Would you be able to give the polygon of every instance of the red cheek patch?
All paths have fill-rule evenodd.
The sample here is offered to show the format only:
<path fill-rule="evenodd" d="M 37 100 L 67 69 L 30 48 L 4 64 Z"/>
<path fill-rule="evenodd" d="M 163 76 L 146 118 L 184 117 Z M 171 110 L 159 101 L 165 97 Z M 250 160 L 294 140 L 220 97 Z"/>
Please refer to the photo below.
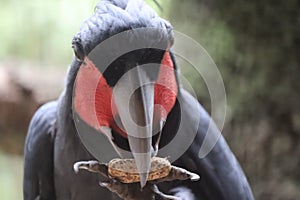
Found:
<path fill-rule="evenodd" d="M 92 127 L 98 130 L 102 126 L 110 127 L 115 129 L 123 135 L 127 134 L 115 124 L 113 116 L 118 113 L 113 113 L 112 110 L 116 112 L 115 106 L 112 100 L 112 89 L 107 83 L 104 77 L 91 60 L 87 56 L 85 59 L 85 64 L 81 65 L 77 75 L 75 90 L 74 102 L 73 103 L 76 111 L 81 118 L 88 124 Z"/>
<path fill-rule="evenodd" d="M 99 125 L 96 113 L 95 106 L 95 95 L 99 79 L 102 75 L 92 62 L 86 57 L 85 60 L 85 64 L 82 64 L 77 74 L 75 89 L 74 94 L 73 105 L 76 111 L 81 118 L 87 123 L 98 130 L 99 129 Z"/>
<path fill-rule="evenodd" d="M 91 126 L 98 130 L 100 126 L 105 126 L 109 127 L 112 119 L 114 118 L 112 116 L 111 105 L 112 89 L 108 85 L 105 79 L 100 72 L 96 67 L 93 62 L 87 57 L 85 59 L 85 64 L 81 65 L 77 75 L 75 90 L 74 102 L 74 106 L 76 111 L 83 120 Z"/>
<path fill-rule="evenodd" d="M 104 77 L 91 60 L 87 57 L 85 57 L 85 63 L 81 65 L 77 75 L 74 96 L 73 106 L 80 117 L 89 125 L 97 130 L 102 126 L 111 127 L 122 135 L 126 137 L 127 135 L 124 130 L 118 127 L 115 122 L 113 116 L 118 115 L 112 111 L 116 111 L 114 101 L 112 101 L 112 88 L 107 83 Z M 178 90 L 175 76 L 174 67 L 169 53 L 167 50 L 163 58 L 160 69 L 158 79 L 154 87 L 154 104 L 158 104 L 163 109 L 156 110 L 157 114 L 163 119 L 166 119 L 168 114 L 175 104 Z"/>
<path fill-rule="evenodd" d="M 161 105 L 164 110 L 161 109 L 157 112 L 161 112 L 159 114 L 162 119 L 166 119 L 169 112 L 170 112 L 174 105 L 176 101 L 176 97 L 178 92 L 178 88 L 175 75 L 173 62 L 168 51 L 165 52 L 160 68 L 158 79 L 155 85 L 154 104 L 156 104 Z"/>

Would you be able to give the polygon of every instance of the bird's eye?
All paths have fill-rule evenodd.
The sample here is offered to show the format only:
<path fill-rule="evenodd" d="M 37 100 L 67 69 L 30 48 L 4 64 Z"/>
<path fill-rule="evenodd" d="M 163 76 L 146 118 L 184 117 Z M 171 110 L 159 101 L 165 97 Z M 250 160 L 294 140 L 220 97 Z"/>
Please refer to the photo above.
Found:
<path fill-rule="evenodd" d="M 84 59 L 85 53 L 84 55 L 84 50 L 82 45 L 81 40 L 80 38 L 74 38 L 72 42 L 72 46 L 74 53 L 75 56 L 77 60 L 82 62 Z"/>

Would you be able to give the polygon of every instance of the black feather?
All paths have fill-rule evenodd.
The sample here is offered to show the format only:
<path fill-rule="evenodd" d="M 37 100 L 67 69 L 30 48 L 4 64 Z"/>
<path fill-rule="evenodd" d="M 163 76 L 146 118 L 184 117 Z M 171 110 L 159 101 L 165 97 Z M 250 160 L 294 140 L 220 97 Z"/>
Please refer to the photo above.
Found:
<path fill-rule="evenodd" d="M 54 164 L 53 157 L 55 130 L 56 113 L 57 103 L 55 102 L 51 102 L 41 107 L 35 114 L 31 121 L 26 140 L 25 148 L 24 153 L 24 179 L 23 183 L 24 197 L 25 200 L 36 199 L 51 199 L 55 200 L 54 178 L 53 174 Z"/>
<path fill-rule="evenodd" d="M 120 199 L 107 190 L 98 186 L 99 176 L 85 172 L 76 175 L 72 169 L 73 164 L 80 160 L 90 160 L 94 159 L 82 144 L 77 134 L 72 115 L 72 96 L 77 73 L 85 56 L 102 41 L 122 31 L 142 27 L 152 27 L 164 30 L 160 37 L 147 37 L 150 44 L 154 42 L 160 42 L 159 38 L 167 38 L 168 42 L 173 43 L 172 26 L 166 21 L 161 18 L 141 0 L 102 0 L 96 7 L 94 15 L 85 21 L 80 31 L 73 39 L 73 47 L 79 60 L 74 59 L 68 71 L 65 89 L 57 102 L 47 104 L 37 111 L 31 122 L 26 141 L 24 159 L 24 200 L 31 200 L 36 198 L 58 200 L 70 199 L 75 200 Z M 197 135 L 189 149 L 174 163 L 189 170 L 200 174 L 202 179 L 198 182 L 180 181 L 160 184 L 160 189 L 166 192 L 180 192 L 190 198 L 194 195 L 197 199 L 216 200 L 252 200 L 253 196 L 245 176 L 234 156 L 222 136 L 211 152 L 203 159 L 198 159 L 198 150 L 202 143 L 207 130 L 210 118 L 199 103 L 180 87 L 177 98 L 182 100 L 183 104 L 176 104 L 167 119 L 163 132 L 161 147 L 167 144 L 176 133 L 181 116 L 189 119 L 190 124 L 185 131 L 187 137 L 196 130 Z M 124 58 L 126 64 L 130 63 L 129 59 L 136 59 L 140 57 L 146 57 L 138 62 L 160 61 L 162 53 L 157 51 L 147 56 L 143 56 L 149 49 L 132 53 L 139 55 L 132 58 L 130 53 L 115 61 L 122 63 Z M 171 54 L 174 65 L 176 76 L 178 72 L 173 54 Z M 53 124 L 55 120 L 57 129 L 53 136 Z M 195 123 L 195 117 L 200 117 L 200 124 Z M 173 190 L 176 186 L 182 189 Z M 183 108 L 180 114 L 179 106 Z M 220 130 L 214 129 L 215 134 Z"/>

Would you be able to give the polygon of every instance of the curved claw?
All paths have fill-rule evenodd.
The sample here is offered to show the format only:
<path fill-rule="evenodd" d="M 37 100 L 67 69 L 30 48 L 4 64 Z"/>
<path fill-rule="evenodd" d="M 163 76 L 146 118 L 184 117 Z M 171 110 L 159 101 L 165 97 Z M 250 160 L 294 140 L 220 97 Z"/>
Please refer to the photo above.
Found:
<path fill-rule="evenodd" d="M 108 168 L 106 164 L 99 163 L 99 162 L 95 160 L 90 160 L 92 161 L 82 161 L 76 162 L 73 166 L 73 170 L 74 168 L 75 173 L 78 173 L 80 169 L 83 169 L 92 172 L 96 173 L 100 173 L 106 177 L 108 177 Z"/>
<path fill-rule="evenodd" d="M 150 182 L 154 183 L 158 183 L 168 181 L 181 180 L 185 180 L 190 179 L 192 181 L 197 181 L 201 178 L 200 177 L 199 175 L 188 171 L 182 168 L 174 166 L 172 166 L 171 170 L 168 176 Z"/>
<path fill-rule="evenodd" d="M 92 161 L 82 161 L 76 162 L 73 166 L 73 170 L 74 168 L 75 173 L 78 173 L 80 169 L 83 169 L 94 172 L 93 168 L 95 168 L 94 166 L 98 164 L 99 164 L 99 162 L 94 160 L 90 160 Z"/>
<path fill-rule="evenodd" d="M 200 180 L 200 176 L 197 174 L 190 172 L 190 180 L 192 181 L 196 181 Z"/>
<path fill-rule="evenodd" d="M 77 173 L 78 173 L 80 169 L 83 169 L 83 165 L 87 164 L 86 163 L 86 161 L 79 161 L 81 162 L 77 162 L 73 165 L 73 169 L 77 175 Z"/>
<path fill-rule="evenodd" d="M 157 186 L 155 184 L 153 190 L 153 191 L 155 194 L 155 199 L 160 200 L 181 200 L 181 198 L 174 196 L 165 194 L 160 191 L 159 190 Z"/>
<path fill-rule="evenodd" d="M 174 166 L 173 165 L 170 173 L 168 177 L 173 179 L 174 180 L 185 180 L 190 179 L 192 181 L 198 181 L 200 178 L 201 177 L 197 174 L 190 172 L 185 169 L 178 167 Z"/>

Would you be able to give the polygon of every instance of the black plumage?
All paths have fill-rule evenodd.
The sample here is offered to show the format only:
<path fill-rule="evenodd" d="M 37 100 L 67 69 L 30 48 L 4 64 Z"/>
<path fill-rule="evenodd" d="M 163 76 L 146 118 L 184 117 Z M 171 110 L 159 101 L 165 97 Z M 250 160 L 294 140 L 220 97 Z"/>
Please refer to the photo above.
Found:
<path fill-rule="evenodd" d="M 59 99 L 55 102 L 49 103 L 41 107 L 33 117 L 26 140 L 24 164 L 24 199 L 29 200 L 38 198 L 63 200 L 68 199 L 77 200 L 90 199 L 119 199 L 116 195 L 97 185 L 101 178 L 87 172 L 82 172 L 76 175 L 73 170 L 73 164 L 80 160 L 90 160 L 94 159 L 82 144 L 76 132 L 72 112 L 72 97 L 76 75 L 82 63 L 84 57 L 98 44 L 110 36 L 125 30 L 142 27 L 150 27 L 161 28 L 165 30 L 164 34 L 169 42 L 173 43 L 172 27 L 168 22 L 158 17 L 142 0 L 102 0 L 97 6 L 94 15 L 85 21 L 80 31 L 73 39 L 73 46 L 76 56 L 69 68 L 65 88 Z M 198 132 L 192 144 L 188 149 L 174 164 L 199 174 L 201 178 L 200 182 L 176 181 L 169 183 L 161 183 L 158 188 L 166 193 L 176 193 L 189 199 L 222 200 L 250 200 L 254 199 L 246 178 L 239 164 L 222 136 L 209 154 L 203 159 L 198 158 L 199 150 L 207 131 L 211 118 L 197 101 L 183 89 L 179 87 L 177 102 L 168 117 L 162 132 L 161 146 L 166 144 L 173 138 L 172 133 L 176 133 L 181 116 L 188 119 L 191 124 L 183 131 L 188 135 L 194 131 Z M 114 71 L 108 71 L 106 78 L 112 87 L 118 79 L 114 75 Z M 149 54 L 154 56 L 157 63 L 163 56 L 158 52 Z M 172 59 L 175 66 L 175 73 L 178 73 L 175 59 L 172 54 Z M 116 136 L 117 143 L 123 143 L 124 139 Z M 196 117 L 200 117 L 199 125 L 194 123 Z M 218 133 L 219 131 L 216 127 L 213 132 Z M 125 56 L 122 60 L 130 59 Z M 149 55 L 144 57 L 149 60 Z"/>

